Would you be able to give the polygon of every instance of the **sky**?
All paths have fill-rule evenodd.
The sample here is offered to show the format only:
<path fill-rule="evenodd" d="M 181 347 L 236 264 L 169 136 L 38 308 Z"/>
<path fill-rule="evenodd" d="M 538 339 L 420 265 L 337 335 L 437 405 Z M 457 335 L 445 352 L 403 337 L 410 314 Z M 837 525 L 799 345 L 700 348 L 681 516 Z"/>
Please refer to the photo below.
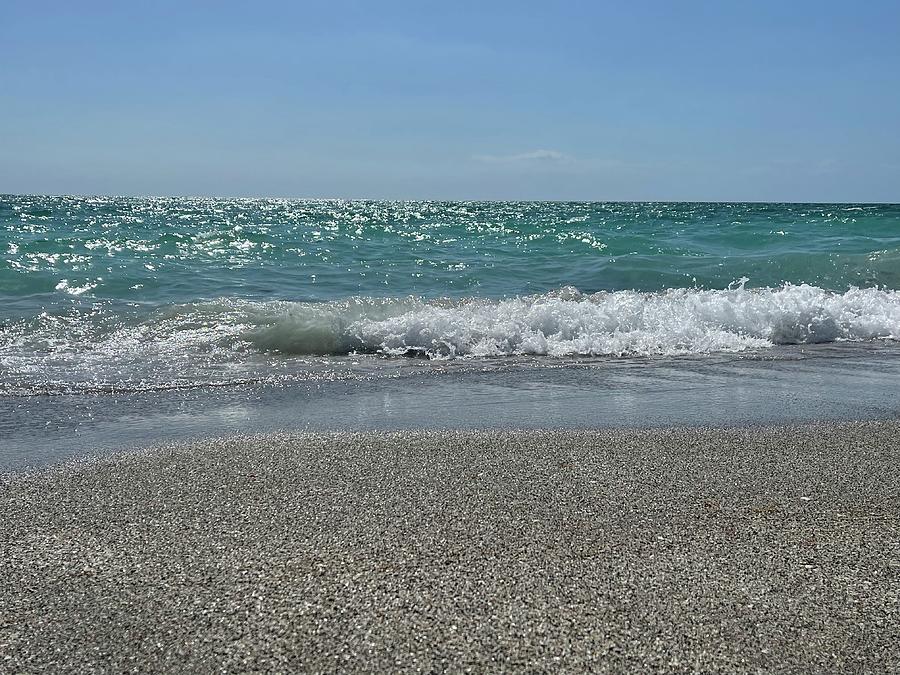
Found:
<path fill-rule="evenodd" d="M 201 2 L 60 2 L 0 0 L 0 193 L 251 196 L 422 199 L 683 200 L 734 201 L 900 201 L 900 1 L 772 1 L 491 2 L 445 1 Z"/>

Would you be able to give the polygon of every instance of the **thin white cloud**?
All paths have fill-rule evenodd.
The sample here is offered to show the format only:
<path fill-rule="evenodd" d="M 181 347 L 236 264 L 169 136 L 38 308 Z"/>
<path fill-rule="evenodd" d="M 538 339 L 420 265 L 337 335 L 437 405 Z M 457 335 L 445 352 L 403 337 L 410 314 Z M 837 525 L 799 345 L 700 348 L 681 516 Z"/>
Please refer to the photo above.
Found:
<path fill-rule="evenodd" d="M 532 151 L 509 155 L 477 155 L 473 158 L 479 162 L 499 164 L 548 163 L 560 163 L 569 162 L 573 160 L 571 156 L 555 150 L 541 149 L 537 149 Z"/>

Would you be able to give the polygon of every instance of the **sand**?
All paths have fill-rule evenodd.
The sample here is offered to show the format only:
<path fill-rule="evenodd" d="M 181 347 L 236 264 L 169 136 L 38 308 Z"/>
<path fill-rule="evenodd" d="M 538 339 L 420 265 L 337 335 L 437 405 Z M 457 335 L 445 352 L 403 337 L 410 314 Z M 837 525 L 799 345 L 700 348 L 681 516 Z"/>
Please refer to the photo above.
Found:
<path fill-rule="evenodd" d="M 773 428 L 571 432 L 436 432 L 262 436 L 210 440 L 8 477 L 0 485 L 0 671 L 432 671 L 497 670 L 895 672 L 900 670 L 900 421 Z"/>

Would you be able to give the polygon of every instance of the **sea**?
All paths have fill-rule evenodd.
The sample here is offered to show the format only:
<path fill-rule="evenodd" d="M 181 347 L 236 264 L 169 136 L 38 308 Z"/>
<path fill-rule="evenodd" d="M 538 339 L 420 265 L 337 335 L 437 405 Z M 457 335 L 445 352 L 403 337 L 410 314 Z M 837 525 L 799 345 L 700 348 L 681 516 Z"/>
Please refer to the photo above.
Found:
<path fill-rule="evenodd" d="M 292 430 L 330 431 L 429 428 L 529 428 L 779 423 L 897 416 L 900 402 L 900 204 L 489 202 L 167 198 L 2 195 L 0 199 L 0 470 L 18 470 L 82 454 L 211 435 Z"/>

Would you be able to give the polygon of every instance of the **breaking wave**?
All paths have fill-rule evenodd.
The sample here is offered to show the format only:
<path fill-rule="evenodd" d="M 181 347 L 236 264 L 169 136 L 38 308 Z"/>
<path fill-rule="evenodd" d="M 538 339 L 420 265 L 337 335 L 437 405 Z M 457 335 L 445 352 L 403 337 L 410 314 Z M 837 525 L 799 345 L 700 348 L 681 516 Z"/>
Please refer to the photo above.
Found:
<path fill-rule="evenodd" d="M 726 290 L 671 289 L 658 293 L 622 291 L 583 295 L 572 287 L 541 295 L 501 300 L 474 299 L 462 301 L 383 300 L 361 299 L 321 304 L 285 303 L 254 308 L 248 317 L 254 325 L 243 336 L 259 349 L 294 354 L 343 354 L 361 352 L 394 355 L 419 355 L 435 359 L 521 355 L 571 356 L 640 356 L 701 354 L 763 348 L 779 345 L 900 337 L 900 292 L 876 289 L 855 289 L 836 294 L 814 286 L 790 285 L 775 289 L 745 289 L 741 283 Z"/>
<path fill-rule="evenodd" d="M 785 285 L 779 288 L 747 289 L 740 283 L 723 290 L 671 289 L 656 293 L 621 291 L 584 294 L 571 287 L 539 295 L 506 299 L 428 300 L 417 298 L 357 298 L 319 303 L 246 301 L 233 298 L 152 309 L 101 306 L 88 312 L 59 315 L 43 314 L 30 320 L 0 326 L 0 394 L 18 394 L 155 389 L 276 380 L 282 377 L 340 377 L 357 367 L 403 368 L 399 359 L 361 360 L 343 356 L 420 357 L 419 363 L 521 356 L 548 357 L 614 357 L 695 355 L 770 349 L 777 345 L 900 339 L 900 291 L 871 288 L 832 292 L 810 285 Z"/>

